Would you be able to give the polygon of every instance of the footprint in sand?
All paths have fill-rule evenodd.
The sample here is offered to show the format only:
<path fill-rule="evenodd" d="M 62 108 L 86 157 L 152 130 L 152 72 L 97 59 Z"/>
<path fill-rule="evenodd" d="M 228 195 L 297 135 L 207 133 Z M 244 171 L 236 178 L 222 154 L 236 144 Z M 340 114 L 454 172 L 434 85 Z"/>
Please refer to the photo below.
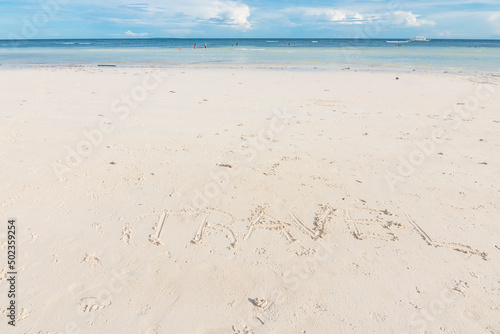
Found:
<path fill-rule="evenodd" d="M 82 298 L 80 301 L 79 306 L 82 307 L 83 312 L 93 312 L 98 310 L 103 309 L 111 304 L 111 300 L 98 300 L 97 298 L 91 297 L 85 297 L 87 298 Z"/>
<path fill-rule="evenodd" d="M 121 240 L 127 243 L 129 243 L 130 240 L 132 235 L 133 230 L 132 229 L 128 223 L 126 225 L 122 227 L 122 231 Z"/>
<path fill-rule="evenodd" d="M 91 266 L 94 267 L 101 264 L 101 260 L 97 257 L 96 258 L 95 253 L 90 254 L 88 253 L 87 253 L 82 261 L 82 263 L 87 263 Z"/>
<path fill-rule="evenodd" d="M 249 327 L 245 325 L 241 325 L 243 326 L 241 327 L 232 326 L 233 334 L 254 334 L 253 330 Z"/>

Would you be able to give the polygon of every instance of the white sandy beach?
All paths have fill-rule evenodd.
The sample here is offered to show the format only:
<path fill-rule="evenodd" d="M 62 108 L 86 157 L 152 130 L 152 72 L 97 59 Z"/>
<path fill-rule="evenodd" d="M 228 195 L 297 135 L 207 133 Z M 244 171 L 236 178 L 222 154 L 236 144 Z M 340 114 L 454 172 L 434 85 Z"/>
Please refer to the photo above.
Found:
<path fill-rule="evenodd" d="M 363 333 L 500 333 L 500 76 L 491 75 L 411 72 L 373 72 L 231 68 L 210 69 L 196 68 L 41 68 L 0 70 L 0 291 L 1 333 L 282 334 Z M 18 312 L 16 328 L 7 325 L 7 220 L 17 219 Z"/>

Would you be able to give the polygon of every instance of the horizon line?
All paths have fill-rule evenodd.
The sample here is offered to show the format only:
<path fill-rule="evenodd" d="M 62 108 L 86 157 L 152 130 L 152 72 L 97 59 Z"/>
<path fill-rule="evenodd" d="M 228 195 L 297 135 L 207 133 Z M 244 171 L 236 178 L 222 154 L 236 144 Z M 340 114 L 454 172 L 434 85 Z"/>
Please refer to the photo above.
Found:
<path fill-rule="evenodd" d="M 266 39 L 289 40 L 306 40 L 310 39 L 315 40 L 341 40 L 345 39 L 354 40 L 385 40 L 389 39 L 400 40 L 412 40 L 415 36 L 410 38 L 402 37 L 388 37 L 370 38 L 348 37 L 243 37 L 239 38 L 227 37 L 102 37 L 104 38 L 94 37 L 89 38 L 81 37 L 59 38 L 36 38 L 14 39 L 4 39 L 0 38 L 0 41 L 27 41 L 50 40 L 112 40 L 116 39 L 139 40 L 166 39 L 197 39 L 204 40 L 216 39 L 239 40 L 261 40 Z M 479 40 L 500 41 L 500 38 L 435 38 L 429 37 L 429 40 Z"/>

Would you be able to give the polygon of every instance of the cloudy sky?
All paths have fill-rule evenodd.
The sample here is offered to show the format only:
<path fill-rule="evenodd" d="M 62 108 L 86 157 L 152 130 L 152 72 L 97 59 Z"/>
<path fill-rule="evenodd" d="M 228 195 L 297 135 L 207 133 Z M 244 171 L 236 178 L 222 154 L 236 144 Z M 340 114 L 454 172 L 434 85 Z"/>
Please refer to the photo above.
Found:
<path fill-rule="evenodd" d="M 272 37 L 359 38 L 411 37 L 422 35 L 432 38 L 500 38 L 500 0 L 428 0 L 392 1 L 380 0 L 362 1 L 348 0 L 336 1 L 314 0 L 162 0 L 0 0 L 0 38 L 109 38 L 132 37 L 136 38 L 153 37 Z"/>

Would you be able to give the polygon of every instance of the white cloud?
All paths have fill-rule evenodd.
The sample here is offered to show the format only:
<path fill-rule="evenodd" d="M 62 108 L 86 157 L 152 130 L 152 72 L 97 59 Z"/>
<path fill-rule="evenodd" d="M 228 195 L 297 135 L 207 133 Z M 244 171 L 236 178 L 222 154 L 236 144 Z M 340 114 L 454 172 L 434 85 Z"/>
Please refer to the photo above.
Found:
<path fill-rule="evenodd" d="M 286 8 L 283 12 L 290 16 L 294 17 L 298 19 L 303 20 L 313 19 L 319 21 L 324 21 L 345 24 L 359 24 L 364 21 L 364 17 L 360 13 L 343 10 L 336 9 L 332 8 L 320 7 L 294 7 L 292 8 Z"/>
<path fill-rule="evenodd" d="M 225 21 L 232 25 L 238 26 L 243 29 L 247 29 L 251 28 L 251 24 L 248 20 L 250 16 L 250 8 L 244 4 L 231 1 L 221 1 L 218 5 L 219 12 L 219 16 Z"/>
<path fill-rule="evenodd" d="M 131 37 L 144 37 L 148 35 L 148 33 L 135 33 L 129 30 L 125 32 L 125 35 Z"/>
<path fill-rule="evenodd" d="M 233 1 L 213 0 L 209 1 L 205 0 L 189 0 L 198 4 L 195 6 L 190 6 L 187 8 L 183 9 L 183 13 L 192 16 L 197 17 L 204 20 L 217 21 L 225 25 L 231 26 L 231 27 L 244 30 L 251 28 L 251 23 L 248 21 L 251 14 L 249 6 L 240 2 Z"/>
<path fill-rule="evenodd" d="M 498 38 L 500 35 L 500 11 L 478 11 L 474 12 L 470 11 L 466 12 L 458 11 L 448 11 L 444 13 L 434 13 L 431 18 L 437 22 L 439 22 L 439 27 L 440 29 L 435 32 L 438 34 L 442 32 L 452 32 L 446 37 L 455 38 L 477 39 L 490 38 Z"/>
<path fill-rule="evenodd" d="M 148 23 L 144 20 L 140 19 L 131 19 L 115 18 L 111 18 L 101 17 L 102 20 L 110 22 L 119 24 L 134 25 L 139 25 Z"/>
<path fill-rule="evenodd" d="M 393 25 L 407 27 L 418 27 L 426 25 L 432 26 L 436 25 L 433 21 L 420 18 L 420 16 L 410 11 L 398 11 L 381 14 L 363 13 L 348 10 L 324 7 L 291 7 L 284 10 L 283 11 L 288 17 L 296 22 L 307 24 L 319 24 L 327 22 L 331 22 L 341 24 L 361 24 L 373 22 L 379 20 L 387 21 L 389 23 Z"/>
<path fill-rule="evenodd" d="M 491 13 L 488 18 L 488 20 L 491 24 L 492 25 L 494 30 L 493 33 L 500 36 L 500 12 L 494 12 L 496 13 Z"/>
<path fill-rule="evenodd" d="M 407 27 L 417 27 L 425 25 L 431 25 L 431 26 L 435 25 L 435 22 L 428 20 L 423 19 L 419 19 L 419 15 L 414 14 L 411 12 L 401 11 L 397 11 L 393 13 L 392 14 L 392 23 L 399 25 L 403 25 Z"/>
<path fill-rule="evenodd" d="M 145 0 L 141 3 L 137 3 L 137 0 L 108 0 L 105 6 L 112 6 L 119 7 L 121 15 L 134 16 L 134 18 L 151 25 L 156 25 L 184 22 L 198 22 L 203 21 L 224 26 L 228 26 L 235 29 L 246 30 L 252 27 L 250 20 L 251 11 L 250 7 L 241 1 L 223 0 Z M 101 1 L 91 0 L 87 1 L 94 2 L 98 5 L 102 6 Z"/>

